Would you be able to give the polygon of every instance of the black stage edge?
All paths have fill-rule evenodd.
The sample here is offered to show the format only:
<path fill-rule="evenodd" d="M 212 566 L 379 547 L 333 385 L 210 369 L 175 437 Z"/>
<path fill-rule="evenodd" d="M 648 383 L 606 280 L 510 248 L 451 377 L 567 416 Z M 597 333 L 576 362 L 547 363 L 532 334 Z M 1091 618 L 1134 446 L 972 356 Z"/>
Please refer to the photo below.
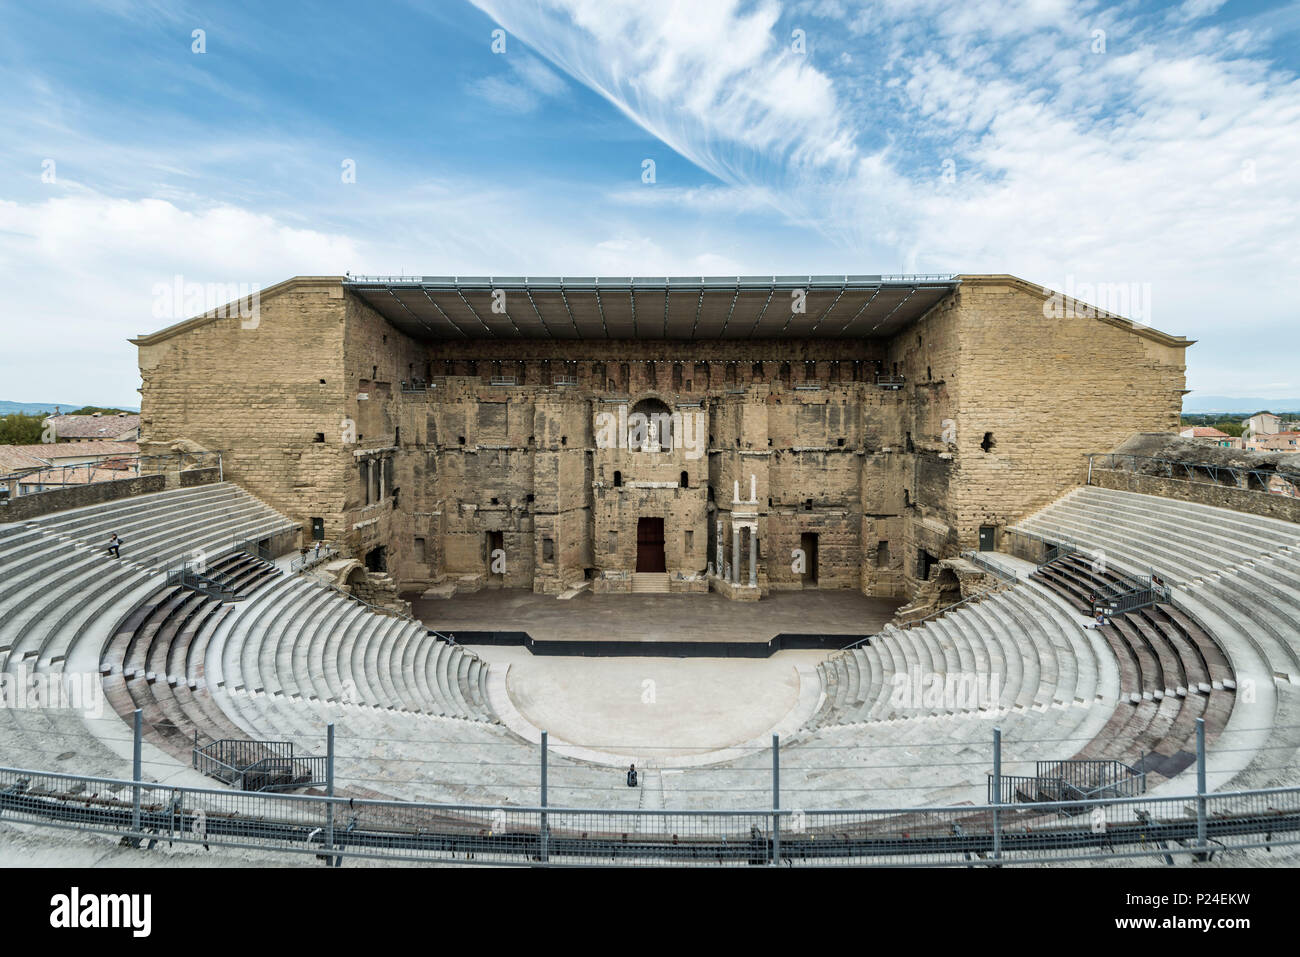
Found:
<path fill-rule="evenodd" d="M 592 641 L 538 640 L 525 631 L 456 631 L 434 629 L 462 646 L 523 646 L 533 655 L 542 656 L 718 658 L 767 658 L 780 650 L 839 650 L 853 644 L 869 643 L 872 636 L 844 634 L 781 633 L 766 641 L 726 642 L 694 641 L 633 641 L 599 640 Z"/>

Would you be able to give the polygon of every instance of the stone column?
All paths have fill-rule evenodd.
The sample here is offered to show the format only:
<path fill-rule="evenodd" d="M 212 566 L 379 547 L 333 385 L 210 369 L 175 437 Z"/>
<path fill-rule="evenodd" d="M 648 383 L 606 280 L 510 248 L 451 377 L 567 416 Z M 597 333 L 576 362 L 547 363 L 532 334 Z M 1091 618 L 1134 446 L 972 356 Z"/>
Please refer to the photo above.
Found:
<path fill-rule="evenodd" d="M 725 579 L 724 525 L 722 519 L 716 521 L 715 549 L 716 553 L 716 568 L 718 577 Z"/>
<path fill-rule="evenodd" d="M 735 585 L 740 583 L 740 563 L 741 559 L 740 546 L 740 531 L 739 527 L 733 525 L 732 532 L 733 557 L 732 568 L 732 581 Z"/>
<path fill-rule="evenodd" d="M 753 588 L 757 587 L 757 526 L 753 526 L 750 530 L 749 567 L 749 586 Z"/>

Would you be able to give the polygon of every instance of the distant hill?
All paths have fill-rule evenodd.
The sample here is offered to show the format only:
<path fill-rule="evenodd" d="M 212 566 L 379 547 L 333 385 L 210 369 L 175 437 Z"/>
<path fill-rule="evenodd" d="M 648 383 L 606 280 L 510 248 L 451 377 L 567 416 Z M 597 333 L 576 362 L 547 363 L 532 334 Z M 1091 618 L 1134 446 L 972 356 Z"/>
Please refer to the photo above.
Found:
<path fill-rule="evenodd" d="M 0 415 L 7 415 L 20 412 L 30 414 L 52 413 L 58 408 L 65 414 L 72 412 L 83 407 L 75 403 L 66 402 L 56 403 L 26 403 L 0 400 Z M 124 411 L 137 412 L 138 409 L 127 407 L 115 407 Z"/>
<path fill-rule="evenodd" d="M 1221 412 L 1248 415 L 1260 411 L 1267 410 L 1277 414 L 1300 412 L 1300 398 L 1269 398 L 1231 397 L 1210 395 L 1200 396 L 1193 393 L 1184 398 L 1183 413 Z"/>

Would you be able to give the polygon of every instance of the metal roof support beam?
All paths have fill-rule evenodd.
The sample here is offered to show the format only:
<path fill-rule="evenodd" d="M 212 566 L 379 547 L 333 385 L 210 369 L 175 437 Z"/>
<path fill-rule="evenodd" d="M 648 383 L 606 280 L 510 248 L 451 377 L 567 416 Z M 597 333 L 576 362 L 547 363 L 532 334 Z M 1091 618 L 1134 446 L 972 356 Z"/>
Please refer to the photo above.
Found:
<path fill-rule="evenodd" d="M 539 310 L 533 298 L 532 293 L 530 288 L 525 288 L 525 292 L 532 307 L 548 338 L 554 338 L 545 320 L 541 315 Z"/>
<path fill-rule="evenodd" d="M 609 338 L 609 333 L 607 324 L 603 310 L 603 305 L 601 301 L 599 286 L 594 291 L 596 302 L 601 320 L 603 330 L 607 339 Z"/>
<path fill-rule="evenodd" d="M 468 338 L 468 334 L 432 299 L 426 286 L 421 284 L 420 288 L 425 297 L 439 314 L 458 332 L 464 337 Z"/>
<path fill-rule="evenodd" d="M 571 308 L 568 302 L 563 281 L 561 280 L 559 287 L 560 294 L 576 334 L 579 339 L 583 338 L 581 331 L 572 312 Z"/>
<path fill-rule="evenodd" d="M 694 339 L 700 318 L 705 291 L 705 289 L 702 284 L 700 291 L 699 298 L 697 304 L 697 308 L 691 332 L 691 338 Z"/>
<path fill-rule="evenodd" d="M 860 316 L 868 309 L 880 292 L 883 287 L 882 285 L 877 285 L 872 295 L 854 315 L 847 320 L 836 335 L 843 335 L 844 331 Z"/>
<path fill-rule="evenodd" d="M 775 294 L 775 284 L 769 287 L 768 297 L 755 320 L 748 337 L 752 338 L 768 308 Z"/>
<path fill-rule="evenodd" d="M 872 327 L 873 332 L 888 321 L 917 291 L 918 287 L 914 285 L 908 292 L 887 315 Z"/>
<path fill-rule="evenodd" d="M 482 319 L 466 298 L 458 285 L 455 290 L 457 295 L 463 303 L 480 323 L 484 330 L 488 332 L 491 337 L 495 338 L 496 334 Z"/>
<path fill-rule="evenodd" d="M 392 287 L 388 285 L 387 290 L 391 296 L 413 319 L 425 328 L 431 333 L 435 332 L 428 324 L 411 310 L 396 294 Z"/>
<path fill-rule="evenodd" d="M 841 287 L 836 297 L 823 313 L 817 318 L 807 335 L 814 335 L 822 322 L 826 319 L 843 296 L 846 290 L 846 285 Z"/>
<path fill-rule="evenodd" d="M 719 335 L 724 335 L 731 319 L 737 302 L 740 290 L 740 286 L 738 281 L 727 315 Z"/>

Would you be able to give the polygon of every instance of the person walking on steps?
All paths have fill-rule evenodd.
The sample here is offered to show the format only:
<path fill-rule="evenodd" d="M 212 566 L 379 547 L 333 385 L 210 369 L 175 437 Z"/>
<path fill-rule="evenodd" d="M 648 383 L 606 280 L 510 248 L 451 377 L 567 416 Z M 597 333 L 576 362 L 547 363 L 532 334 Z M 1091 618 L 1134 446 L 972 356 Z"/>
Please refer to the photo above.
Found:
<path fill-rule="evenodd" d="M 629 768 L 627 774 L 627 786 L 633 788 L 637 787 L 637 773 L 634 763 Z"/>
<path fill-rule="evenodd" d="M 109 540 L 107 550 L 110 555 L 115 558 L 120 558 L 120 546 L 124 544 L 115 531 Z"/>

